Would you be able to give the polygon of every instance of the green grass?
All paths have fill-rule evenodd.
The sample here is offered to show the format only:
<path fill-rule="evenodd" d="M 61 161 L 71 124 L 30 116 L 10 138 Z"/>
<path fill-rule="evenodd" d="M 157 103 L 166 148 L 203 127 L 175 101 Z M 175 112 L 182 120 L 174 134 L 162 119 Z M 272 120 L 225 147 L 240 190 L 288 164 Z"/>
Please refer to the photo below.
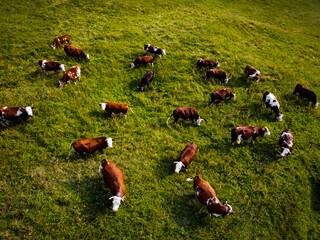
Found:
<path fill-rule="evenodd" d="M 9 239 L 198 239 L 318 239 L 320 232 L 320 177 L 319 110 L 306 105 L 306 101 L 290 96 L 298 82 L 320 94 L 319 78 L 320 72 L 320 5 L 318 1 L 152 1 L 86 1 L 82 0 L 24 1 L 3 0 L 0 10 L 0 106 L 34 105 L 34 117 L 26 123 L 11 123 L 9 127 L 0 129 L 0 238 Z M 237 94 L 236 100 L 208 106 L 211 91 L 225 87 L 214 80 L 204 81 L 205 71 L 195 70 L 195 62 L 201 58 L 217 60 L 231 79 L 227 86 Z M 215 188 L 219 201 L 228 201 L 235 213 L 224 218 L 211 217 L 195 197 L 192 183 L 185 181 L 189 177 L 194 177 L 197 173 Z M 127 190 L 126 201 L 114 214 L 108 199 L 111 195 L 98 171 L 99 164 L 103 158 L 113 161 L 124 171 Z M 147 42 L 165 49 L 168 55 L 154 61 L 155 80 L 143 93 L 136 91 L 141 78 L 151 67 L 131 69 L 130 62 L 143 54 L 143 46 Z M 73 152 L 70 158 L 66 158 L 72 141 L 98 136 L 115 137 L 114 148 L 105 150 L 103 155 L 96 153 L 80 159 Z M 82 70 L 81 82 L 57 88 L 62 73 L 45 75 L 37 64 L 40 59 L 55 60 L 65 64 L 67 70 L 78 63 Z M 230 130 L 237 125 L 268 126 L 272 135 L 261 138 L 252 146 L 251 141 L 235 146 L 231 145 Z M 174 125 L 165 123 L 168 116 L 178 106 L 195 106 L 208 121 L 195 128 L 187 121 Z M 62 48 L 54 50 L 50 47 L 54 38 L 69 33 L 72 45 L 82 48 L 90 57 L 90 62 L 67 58 Z M 198 147 L 198 154 L 186 173 L 174 174 L 174 162 L 186 145 L 194 141 Z M 121 114 L 109 120 L 98 105 L 105 101 L 128 103 L 134 111 L 125 119 Z M 269 109 L 261 107 L 262 94 L 266 91 L 274 93 L 280 103 L 284 117 L 282 122 L 276 122 Z M 286 127 L 291 130 L 295 142 L 293 154 L 281 160 L 277 143 L 281 133 Z M 253 65 L 262 72 L 262 80 L 257 83 L 243 77 L 245 65 Z M 225 116 L 229 113 L 234 114 L 230 119 Z"/>

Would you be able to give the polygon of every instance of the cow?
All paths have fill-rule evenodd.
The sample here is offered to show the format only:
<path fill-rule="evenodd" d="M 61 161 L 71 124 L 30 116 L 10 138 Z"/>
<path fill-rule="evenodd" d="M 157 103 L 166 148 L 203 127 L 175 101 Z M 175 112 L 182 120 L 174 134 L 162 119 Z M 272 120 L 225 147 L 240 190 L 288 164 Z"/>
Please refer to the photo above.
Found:
<path fill-rule="evenodd" d="M 266 127 L 247 126 L 237 126 L 231 130 L 231 141 L 233 146 L 235 141 L 236 142 L 239 144 L 240 144 L 241 140 L 247 140 L 251 138 L 252 136 L 253 142 L 252 140 L 253 144 L 258 136 L 264 137 L 262 136 L 266 135 L 270 135 L 271 134 L 268 128 Z"/>
<path fill-rule="evenodd" d="M 99 104 L 103 111 L 106 111 L 110 113 L 112 117 L 113 113 L 117 114 L 119 113 L 123 113 L 126 119 L 128 110 L 130 108 L 131 112 L 134 113 L 132 109 L 131 109 L 128 104 L 118 103 L 108 102 L 104 102 Z"/>
<path fill-rule="evenodd" d="M 224 70 L 220 69 L 209 69 L 206 73 L 205 81 L 206 80 L 210 78 L 216 78 L 220 80 L 220 83 L 225 82 L 223 83 L 228 83 L 229 79 L 228 79 L 226 74 Z"/>
<path fill-rule="evenodd" d="M 160 59 L 162 55 L 166 55 L 165 49 L 161 49 L 150 44 L 145 44 L 144 47 L 145 52 L 143 53 L 154 53 L 155 55 L 160 57 Z"/>
<path fill-rule="evenodd" d="M 182 167 L 184 167 L 187 172 L 188 170 L 188 166 L 194 159 L 196 155 L 197 151 L 197 145 L 194 143 L 190 143 L 184 148 L 180 155 L 178 159 L 179 160 L 173 163 L 176 164 L 175 169 L 175 173 L 179 173 Z"/>
<path fill-rule="evenodd" d="M 262 103 L 263 105 L 264 103 L 266 108 L 270 108 L 273 113 L 275 113 L 276 118 L 278 121 L 282 121 L 283 115 L 280 111 L 280 105 L 278 101 L 275 96 L 271 93 L 267 91 L 266 91 L 263 96 Z"/>
<path fill-rule="evenodd" d="M 0 122 L 2 126 L 6 126 L 10 125 L 6 122 L 9 121 L 16 121 L 21 119 L 22 120 L 26 122 L 29 118 L 33 117 L 33 110 L 32 112 L 33 107 L 31 106 L 25 106 L 27 107 L 22 106 L 16 107 L 11 107 L 3 106 L 1 107 L 0 108 Z"/>
<path fill-rule="evenodd" d="M 55 71 L 53 72 L 58 73 L 62 71 L 65 71 L 65 65 L 63 64 L 61 64 L 56 61 L 39 60 L 39 64 L 42 69 L 46 75 L 48 75 L 47 71 Z"/>
<path fill-rule="evenodd" d="M 66 44 L 70 44 L 70 39 L 69 35 L 62 35 L 64 36 L 56 37 L 53 42 L 53 45 L 50 46 L 54 49 L 57 47 L 60 47 L 60 45 L 68 43 Z"/>
<path fill-rule="evenodd" d="M 292 153 L 292 149 L 294 141 L 293 142 L 293 137 L 289 129 L 285 129 L 281 134 L 279 141 L 279 146 L 281 150 L 281 156 L 282 158 Z"/>
<path fill-rule="evenodd" d="M 103 159 L 101 163 L 99 168 L 99 172 L 102 173 L 104 181 L 107 187 L 111 189 L 111 193 L 113 196 L 109 198 L 110 201 L 112 198 L 113 210 L 114 211 L 118 211 L 120 204 L 125 201 L 126 188 L 124 184 L 124 175 L 122 171 L 119 167 L 115 166 L 117 165 L 109 160 Z"/>
<path fill-rule="evenodd" d="M 199 61 L 198 59 L 196 66 L 197 64 L 197 68 L 201 69 L 203 67 L 209 67 L 209 69 L 212 69 L 214 67 L 219 67 L 220 65 L 218 61 L 215 62 L 215 61 L 207 59 L 200 59 Z"/>
<path fill-rule="evenodd" d="M 215 190 L 212 188 L 208 182 L 197 175 L 192 179 L 188 178 L 187 181 L 193 181 L 193 186 L 196 193 L 196 196 L 200 203 L 206 206 L 207 206 L 208 213 L 215 216 L 216 217 L 223 216 L 223 217 L 229 214 L 233 214 L 233 211 L 231 206 L 226 202 L 222 204 L 220 202 L 216 196 Z"/>
<path fill-rule="evenodd" d="M 149 83 L 150 85 L 154 77 L 154 71 L 148 71 L 143 77 L 141 80 L 140 84 L 138 88 L 138 90 L 142 91 L 140 92 L 144 91 L 145 86 L 148 86 L 149 88 Z"/>
<path fill-rule="evenodd" d="M 152 68 L 153 66 L 153 56 L 149 55 L 151 56 L 144 56 L 136 58 L 135 61 L 131 63 L 131 68 L 138 67 L 139 69 L 141 65 L 146 65 L 151 64 Z"/>
<path fill-rule="evenodd" d="M 79 48 L 68 45 L 65 45 L 64 47 L 64 51 L 65 51 L 68 57 L 75 57 L 79 59 L 83 59 L 90 60 L 89 55 L 90 54 L 85 54 L 85 52 Z"/>
<path fill-rule="evenodd" d="M 65 72 L 61 80 L 58 82 L 59 86 L 60 87 L 66 84 L 66 83 L 70 83 L 70 81 L 71 79 L 76 86 L 75 78 L 76 79 L 77 77 L 80 82 L 81 74 L 81 67 L 79 65 L 75 65 L 77 66 L 74 66 L 70 69 Z"/>
<path fill-rule="evenodd" d="M 215 91 L 212 93 L 211 94 L 211 101 L 210 105 L 213 105 L 211 104 L 216 103 L 226 99 L 229 97 L 230 99 L 234 99 L 236 98 L 236 94 L 232 92 L 229 88 L 223 88 L 225 89 L 220 89 Z"/>
<path fill-rule="evenodd" d="M 99 137 L 95 138 L 81 139 L 80 140 L 74 141 L 71 145 L 68 156 L 69 157 L 73 148 L 76 152 L 78 155 L 83 156 L 88 153 L 92 153 L 99 150 L 101 154 L 102 152 L 103 154 L 103 150 L 108 147 L 110 148 L 114 147 L 112 145 L 114 140 L 113 138 Z"/>
<path fill-rule="evenodd" d="M 193 124 L 195 119 L 196 121 L 196 125 L 199 126 L 202 121 L 205 121 L 205 119 L 201 118 L 197 110 L 193 107 L 179 107 L 173 111 L 173 114 L 168 118 L 166 123 L 168 124 L 168 122 L 172 115 L 173 117 L 174 115 L 174 123 L 175 123 L 180 119 L 191 119 Z"/>
<path fill-rule="evenodd" d="M 293 93 L 294 96 L 294 94 L 299 96 L 303 98 L 307 98 L 309 104 L 310 100 L 312 103 L 312 107 L 316 109 L 317 108 L 319 103 L 317 101 L 317 97 L 316 93 L 312 90 L 308 88 L 307 87 L 300 84 L 297 84 Z"/>
<path fill-rule="evenodd" d="M 246 66 L 245 71 L 245 73 L 246 77 L 250 77 L 251 78 L 257 82 L 259 82 L 260 78 L 261 78 L 261 74 L 260 71 L 259 71 L 255 68 L 250 66 Z"/>

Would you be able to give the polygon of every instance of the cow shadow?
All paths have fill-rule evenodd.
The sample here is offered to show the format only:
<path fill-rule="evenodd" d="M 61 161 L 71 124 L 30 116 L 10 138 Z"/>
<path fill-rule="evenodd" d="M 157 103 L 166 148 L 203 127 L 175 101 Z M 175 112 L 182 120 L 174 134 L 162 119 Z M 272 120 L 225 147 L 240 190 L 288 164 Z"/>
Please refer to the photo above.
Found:
<path fill-rule="evenodd" d="M 155 169 L 155 173 L 156 173 L 158 177 L 162 179 L 174 174 L 175 166 L 174 161 L 177 161 L 177 157 L 175 160 L 173 157 L 168 157 L 170 156 L 163 158 L 158 162 L 160 163 L 156 165 Z"/>
<path fill-rule="evenodd" d="M 309 181 L 310 181 L 311 189 L 311 206 L 312 210 L 316 211 L 316 212 L 320 213 L 320 181 L 313 178 L 310 178 Z"/>
<path fill-rule="evenodd" d="M 89 116 L 93 118 L 100 119 L 109 118 L 107 119 L 111 118 L 111 114 L 107 113 L 106 111 L 100 110 L 93 110 L 89 112 Z"/>

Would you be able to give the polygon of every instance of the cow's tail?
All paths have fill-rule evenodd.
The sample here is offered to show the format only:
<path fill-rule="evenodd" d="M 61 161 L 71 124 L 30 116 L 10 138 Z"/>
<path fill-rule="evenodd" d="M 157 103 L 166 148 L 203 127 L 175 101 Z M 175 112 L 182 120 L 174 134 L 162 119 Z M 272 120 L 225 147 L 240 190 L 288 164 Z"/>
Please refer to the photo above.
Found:
<path fill-rule="evenodd" d="M 173 116 L 173 114 L 169 116 L 169 117 L 166 122 L 168 125 L 168 122 L 171 117 L 172 116 Z"/>
<path fill-rule="evenodd" d="M 132 113 L 134 113 L 132 109 L 132 108 L 129 107 L 129 109 L 130 109 Z"/>
<path fill-rule="evenodd" d="M 73 142 L 70 147 L 69 152 L 67 157 L 69 157 L 71 153 L 73 147 L 75 143 L 76 142 Z"/>

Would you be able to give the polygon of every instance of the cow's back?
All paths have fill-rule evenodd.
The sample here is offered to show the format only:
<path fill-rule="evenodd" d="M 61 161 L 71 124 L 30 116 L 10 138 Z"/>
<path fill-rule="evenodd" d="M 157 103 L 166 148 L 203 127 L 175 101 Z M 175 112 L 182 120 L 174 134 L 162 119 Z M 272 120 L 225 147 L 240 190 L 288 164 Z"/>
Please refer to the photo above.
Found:
<path fill-rule="evenodd" d="M 207 181 L 198 176 L 197 175 L 194 179 L 194 187 L 198 199 L 202 204 L 207 205 L 207 200 L 210 198 L 216 197 L 216 194 L 214 190 Z"/>
<path fill-rule="evenodd" d="M 179 161 L 183 162 L 184 164 L 188 164 L 193 161 L 194 158 L 197 152 L 197 147 L 195 143 L 190 143 L 192 144 L 187 145 L 181 153 L 178 160 Z"/>
<path fill-rule="evenodd" d="M 116 193 L 120 193 L 122 194 L 121 198 L 126 193 L 126 189 L 124 183 L 124 175 L 121 169 L 114 164 L 113 162 L 109 161 L 107 161 L 103 168 L 103 175 L 104 181 L 107 187 L 111 189 L 111 193 L 114 195 L 118 194 Z"/>

